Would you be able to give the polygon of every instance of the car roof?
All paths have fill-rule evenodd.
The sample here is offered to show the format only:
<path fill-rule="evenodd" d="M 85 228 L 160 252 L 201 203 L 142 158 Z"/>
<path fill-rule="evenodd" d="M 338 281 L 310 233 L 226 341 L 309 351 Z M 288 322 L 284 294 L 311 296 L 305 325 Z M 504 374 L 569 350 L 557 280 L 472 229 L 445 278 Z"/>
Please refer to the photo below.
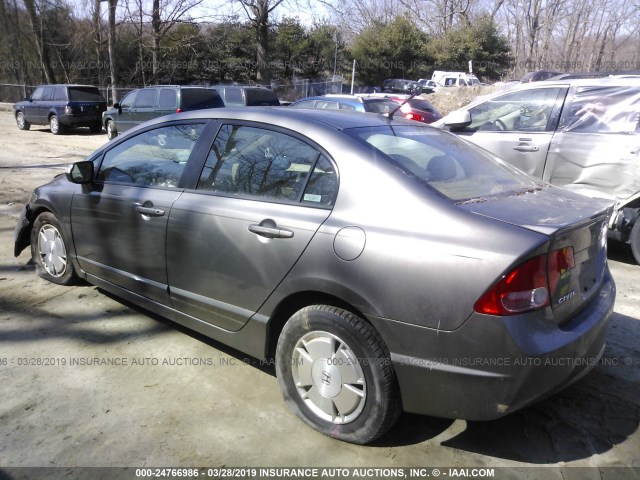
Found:
<path fill-rule="evenodd" d="M 328 109 L 295 109 L 288 107 L 257 107 L 251 107 L 203 109 L 160 117 L 145 124 L 148 125 L 176 120 L 207 119 L 212 119 L 246 121 L 253 121 L 278 126 L 295 130 L 299 130 L 301 120 L 306 122 L 305 128 L 314 125 L 321 129 L 342 130 L 352 128 L 387 126 L 391 121 L 395 125 L 405 125 L 417 127 L 424 126 L 417 122 L 403 119 L 400 115 L 391 119 L 380 114 Z"/>
<path fill-rule="evenodd" d="M 517 85 L 507 90 L 500 90 L 490 94 L 477 97 L 471 102 L 459 109 L 465 109 L 487 101 L 502 95 L 533 89 L 560 87 L 572 87 L 576 88 L 585 87 L 636 87 L 640 89 L 640 78 L 609 77 L 603 78 L 589 78 L 549 80 L 523 83 Z"/>

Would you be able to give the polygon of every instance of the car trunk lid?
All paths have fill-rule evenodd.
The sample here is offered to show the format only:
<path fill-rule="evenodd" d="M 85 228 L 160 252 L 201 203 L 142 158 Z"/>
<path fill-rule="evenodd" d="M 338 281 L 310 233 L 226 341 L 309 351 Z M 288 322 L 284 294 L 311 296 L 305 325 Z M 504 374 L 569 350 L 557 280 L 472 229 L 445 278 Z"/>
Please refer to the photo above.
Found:
<path fill-rule="evenodd" d="M 607 220 L 612 211 L 612 205 L 606 201 L 592 199 L 560 190 L 554 187 L 543 187 L 505 196 L 488 198 L 465 202 L 459 205 L 468 211 L 545 234 L 550 238 L 547 260 L 547 272 L 549 283 L 549 299 L 556 323 L 561 324 L 571 319 L 599 290 L 606 268 L 606 242 Z"/>

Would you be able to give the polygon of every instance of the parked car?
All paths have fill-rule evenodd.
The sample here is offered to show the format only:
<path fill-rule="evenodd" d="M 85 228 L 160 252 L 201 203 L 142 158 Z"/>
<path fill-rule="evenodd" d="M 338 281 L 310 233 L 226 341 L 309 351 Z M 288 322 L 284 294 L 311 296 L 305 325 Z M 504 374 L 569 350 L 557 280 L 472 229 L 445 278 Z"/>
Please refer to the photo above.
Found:
<path fill-rule="evenodd" d="M 351 95 L 330 94 L 322 96 L 310 97 L 301 99 L 292 103 L 288 108 L 303 108 L 345 110 L 374 113 L 387 113 L 397 109 L 398 103 L 387 98 L 365 95 Z"/>
<path fill-rule="evenodd" d="M 405 119 L 340 111 L 260 108 L 199 110 L 155 119 L 110 142 L 34 192 L 20 215 L 15 234 L 15 255 L 30 245 L 38 274 L 54 283 L 68 284 L 79 278 L 259 359 L 275 359 L 277 380 L 286 403 L 305 423 L 330 436 L 354 443 L 370 442 L 391 428 L 401 411 L 444 417 L 489 420 L 511 413 L 577 380 L 596 364 L 604 349 L 606 331 L 615 300 L 615 286 L 606 261 L 606 222 L 611 210 L 610 202 L 598 202 L 536 180 L 448 132 Z"/>
<path fill-rule="evenodd" d="M 114 138 L 119 134 L 151 119 L 169 114 L 209 108 L 219 108 L 225 106 L 218 92 L 212 88 L 189 86 L 153 86 L 131 91 L 124 97 L 120 103 L 115 103 L 112 108 L 104 112 L 102 120 L 110 140 Z"/>
<path fill-rule="evenodd" d="M 521 83 L 534 82 L 546 80 L 563 74 L 561 72 L 538 70 L 539 71 L 534 71 L 526 73 L 520 80 Z"/>
<path fill-rule="evenodd" d="M 437 83 L 430 79 L 419 79 L 418 82 L 420 85 L 422 89 L 423 93 L 431 93 L 436 92 L 439 88 L 439 87 Z"/>
<path fill-rule="evenodd" d="M 640 264 L 640 171 L 638 167 L 640 147 L 640 78 L 606 78 L 549 81 L 522 84 L 507 92 L 500 92 L 478 100 L 440 120 L 436 125 L 447 128 L 466 139 L 487 149 L 522 170 L 551 183 L 594 198 L 605 198 L 616 202 L 615 212 L 610 219 L 609 236 L 630 244 L 635 258 Z"/>
<path fill-rule="evenodd" d="M 422 90 L 423 86 L 419 82 L 411 80 L 403 79 L 387 79 L 383 81 L 383 93 L 402 93 L 404 94 L 411 93 L 417 90 Z M 431 88 L 427 87 L 427 90 L 431 91 Z"/>
<path fill-rule="evenodd" d="M 216 87 L 223 99 L 225 106 L 230 107 L 259 106 L 279 106 L 280 102 L 276 94 L 271 90 L 265 87 L 251 86 L 229 86 L 221 85 Z"/>
<path fill-rule="evenodd" d="M 426 99 L 420 96 L 414 96 L 403 94 L 371 94 L 367 97 L 387 98 L 403 105 L 399 109 L 406 119 L 418 121 L 425 123 L 431 123 L 437 121 L 442 117 L 439 111 Z"/>
<path fill-rule="evenodd" d="M 21 102 L 17 102 L 14 106 L 16 122 L 19 130 L 29 130 L 32 125 L 49 125 L 51 133 L 55 135 L 63 133 L 67 128 L 84 127 L 89 127 L 92 132 L 97 133 L 102 130 L 101 115 L 106 109 L 106 102 L 97 87 L 85 85 L 70 85 L 58 84 L 56 85 L 42 85 L 37 87 L 31 96 Z"/>

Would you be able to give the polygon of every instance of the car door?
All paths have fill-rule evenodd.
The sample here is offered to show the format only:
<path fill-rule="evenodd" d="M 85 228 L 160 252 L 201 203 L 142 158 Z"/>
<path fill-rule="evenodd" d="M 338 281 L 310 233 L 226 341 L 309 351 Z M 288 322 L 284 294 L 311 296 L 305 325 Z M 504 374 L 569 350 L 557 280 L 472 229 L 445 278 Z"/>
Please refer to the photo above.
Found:
<path fill-rule="evenodd" d="M 161 303 L 168 304 L 166 261 L 166 229 L 171 207 L 182 192 L 180 181 L 191 154 L 206 124 L 195 122 L 160 126 L 143 132 L 119 142 L 104 153 L 95 181 L 78 194 L 73 195 L 71 209 L 71 223 L 78 262 L 83 270 L 89 274 Z"/>
<path fill-rule="evenodd" d="M 134 103 L 137 95 L 140 90 L 134 90 L 126 95 L 119 104 L 119 107 L 113 116 L 118 132 L 124 132 L 131 128 L 135 125 L 135 112 Z"/>
<path fill-rule="evenodd" d="M 317 148 L 295 135 L 263 126 L 229 123 L 222 126 L 210 151 L 199 179 L 193 190 L 185 191 L 175 203 L 170 214 L 167 241 L 168 258 L 167 263 L 171 300 L 175 307 L 199 319 L 231 331 L 239 330 L 258 309 L 294 265 L 320 226 L 329 216 L 337 190 L 337 173 L 331 161 Z"/>
<path fill-rule="evenodd" d="M 133 111 L 133 125 L 137 125 L 152 119 L 156 117 L 157 99 L 158 89 L 154 88 L 145 88 L 138 91 L 135 99 Z"/>
<path fill-rule="evenodd" d="M 46 86 L 43 88 L 42 97 L 36 101 L 37 107 L 37 113 L 38 123 L 44 124 L 48 123 L 48 119 L 51 108 L 53 103 L 54 93 L 55 87 L 51 86 Z"/>
<path fill-rule="evenodd" d="M 25 103 L 24 111 L 25 115 L 27 121 L 31 123 L 38 124 L 42 123 L 41 115 L 39 115 L 38 106 L 41 100 L 43 95 L 44 87 L 41 86 L 36 88 L 32 95 L 29 97 L 29 101 Z"/>
<path fill-rule="evenodd" d="M 457 133 L 462 137 L 488 150 L 504 160 L 531 175 L 542 178 L 549 147 L 557 126 L 564 99 L 568 90 L 564 87 L 552 86 L 522 90 L 504 94 L 481 103 L 469 109 L 472 121 L 468 128 Z"/>

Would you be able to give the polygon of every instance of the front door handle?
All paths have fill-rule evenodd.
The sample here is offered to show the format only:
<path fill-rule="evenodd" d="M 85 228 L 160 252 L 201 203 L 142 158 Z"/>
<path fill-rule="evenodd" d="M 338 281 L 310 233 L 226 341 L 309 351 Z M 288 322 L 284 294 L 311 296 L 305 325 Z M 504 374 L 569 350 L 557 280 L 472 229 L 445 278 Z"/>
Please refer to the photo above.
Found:
<path fill-rule="evenodd" d="M 513 147 L 513 149 L 518 151 L 525 152 L 535 152 L 539 151 L 539 147 L 538 146 L 524 145 L 520 145 Z"/>
<path fill-rule="evenodd" d="M 294 236 L 294 232 L 289 230 L 277 228 L 277 226 L 273 227 L 256 224 L 251 224 L 248 228 L 249 231 L 258 235 L 268 238 L 291 238 Z"/>
<path fill-rule="evenodd" d="M 152 207 L 137 206 L 135 210 L 143 215 L 151 217 L 157 217 L 164 216 L 165 212 L 164 210 Z"/>

